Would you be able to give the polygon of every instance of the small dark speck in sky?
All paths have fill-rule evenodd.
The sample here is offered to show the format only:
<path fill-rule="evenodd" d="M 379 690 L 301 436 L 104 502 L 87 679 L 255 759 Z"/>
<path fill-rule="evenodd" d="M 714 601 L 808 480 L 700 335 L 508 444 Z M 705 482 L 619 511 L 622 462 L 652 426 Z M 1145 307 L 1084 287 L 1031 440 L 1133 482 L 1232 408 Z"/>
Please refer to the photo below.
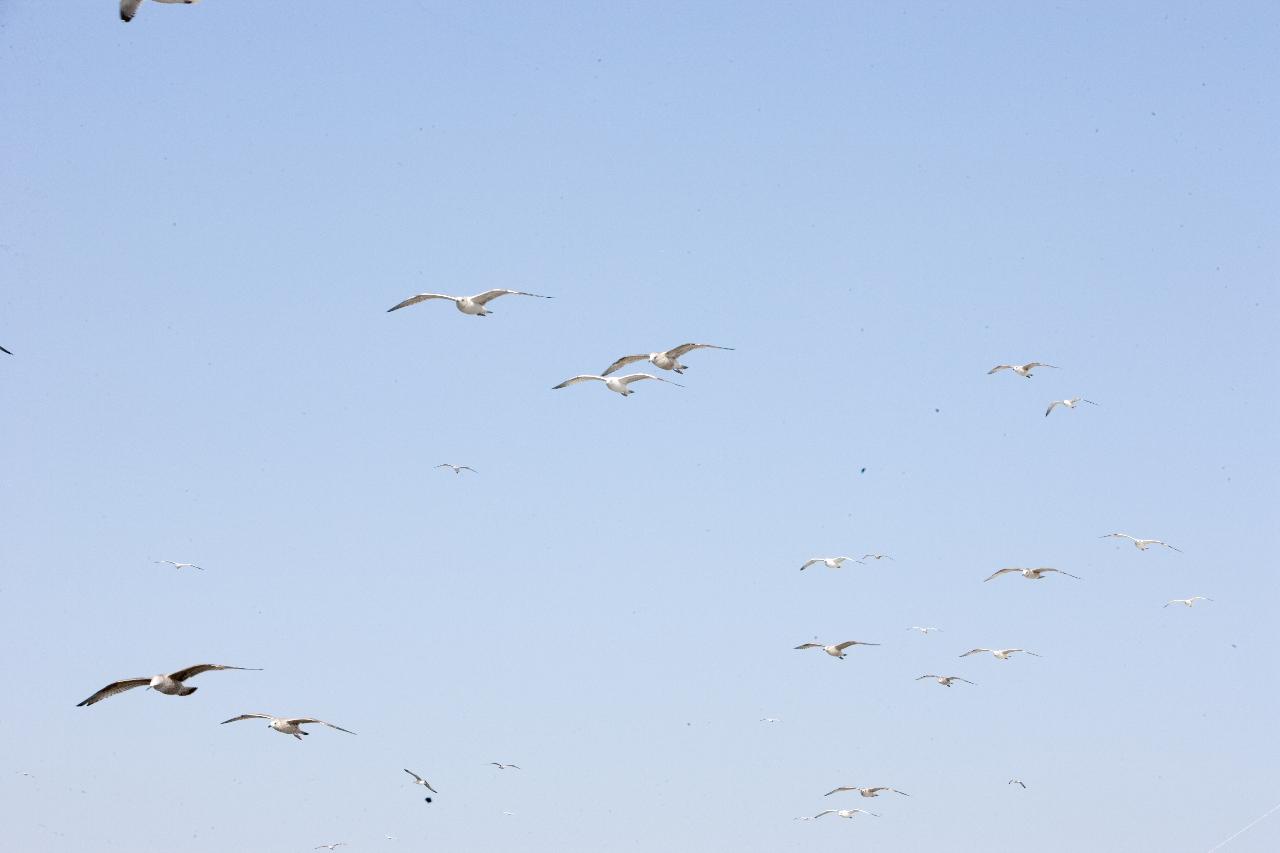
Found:
<path fill-rule="evenodd" d="M 860 469 L 860 473 L 865 473 L 867 469 L 866 467 L 863 467 Z"/>

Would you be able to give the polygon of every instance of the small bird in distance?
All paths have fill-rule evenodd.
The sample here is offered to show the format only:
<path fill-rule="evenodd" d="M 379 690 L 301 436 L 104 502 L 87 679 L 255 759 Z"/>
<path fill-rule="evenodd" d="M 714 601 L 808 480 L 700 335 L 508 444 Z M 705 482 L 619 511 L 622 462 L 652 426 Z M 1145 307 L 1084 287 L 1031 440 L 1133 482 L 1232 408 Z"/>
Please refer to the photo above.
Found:
<path fill-rule="evenodd" d="M 484 317 L 491 313 L 486 307 L 489 302 L 502 296 L 511 295 L 520 295 L 539 298 L 553 298 L 549 296 L 507 289 L 494 289 L 472 296 L 458 296 L 430 293 L 421 293 L 408 298 L 389 309 L 387 313 L 406 307 L 414 305 L 427 300 L 438 299 L 451 300 L 460 312 L 468 315 Z"/>
<path fill-rule="evenodd" d="M 983 580 L 986 582 L 1004 574 L 1016 572 L 1021 574 L 1024 578 L 1034 580 L 1039 580 L 1044 578 L 1045 573 L 1055 573 L 1064 575 L 1071 578 L 1080 579 L 1078 576 L 1053 568 L 1040 567 L 1042 568 L 1002 568 Z"/>
<path fill-rule="evenodd" d="M 1151 545 L 1159 545 L 1181 553 L 1181 550 L 1161 540 L 1155 539 L 1141 539 L 1122 532 L 1112 532 L 1098 538 L 1121 538 L 1130 540 L 1140 550 L 1146 551 Z"/>
<path fill-rule="evenodd" d="M 939 684 L 945 687 L 951 687 L 953 682 L 959 681 L 976 686 L 975 683 L 963 678 L 956 676 L 947 676 L 931 674 L 927 674 L 918 677 L 914 680 L 934 679 Z"/>
<path fill-rule="evenodd" d="M 839 568 L 846 562 L 852 560 L 860 562 L 849 556 L 836 556 L 832 557 L 817 557 L 809 559 L 800 567 L 800 572 L 813 565 L 820 563 L 831 569 L 835 569 Z"/>
<path fill-rule="evenodd" d="M 426 780 L 411 771 L 407 769 L 404 769 L 405 772 L 412 776 L 414 780 L 414 784 L 422 786 L 433 793 L 439 794 Z M 425 801 L 429 803 L 432 802 L 432 798 L 430 796 L 425 797 Z"/>
<path fill-rule="evenodd" d="M 449 463 L 442 463 L 439 465 L 433 467 L 438 468 L 448 468 L 456 475 L 460 474 L 462 470 L 470 471 L 474 473 L 478 473 L 474 468 L 464 465 L 457 465 Z"/>
<path fill-rule="evenodd" d="M 646 373 L 635 373 L 622 376 L 604 376 L 583 374 L 575 376 L 553 387 L 552 390 L 557 390 L 586 381 L 602 381 L 608 389 L 624 396 L 629 396 L 635 392 L 628 386 L 635 382 L 645 380 L 655 380 L 681 387 L 686 386 Z"/>
<path fill-rule="evenodd" d="M 858 641 L 846 641 L 838 644 L 826 645 L 819 643 L 805 643 L 794 647 L 794 650 L 800 650 L 814 648 L 821 649 L 827 654 L 843 660 L 846 656 L 845 649 L 858 645 L 876 646 L 881 645 L 876 643 L 869 643 Z"/>
<path fill-rule="evenodd" d="M 905 796 L 910 796 L 899 790 L 884 786 L 874 787 L 840 786 L 824 794 L 824 796 L 829 796 L 834 793 L 852 791 L 858 791 L 862 797 L 878 797 L 880 792 L 889 791 Z"/>
<path fill-rule="evenodd" d="M 1196 601 L 1213 601 L 1213 599 L 1202 596 L 1194 596 L 1186 599 L 1178 599 L 1170 600 L 1162 606 L 1166 608 L 1176 604 L 1183 605 L 1189 608 L 1194 606 Z"/>
<path fill-rule="evenodd" d="M 985 653 L 990 653 L 996 658 L 1002 660 L 1009 660 L 1012 655 L 1019 652 L 1023 652 L 1029 655 L 1040 657 L 1038 654 L 1019 648 L 999 649 L 981 648 L 974 648 L 958 657 L 964 657 L 976 654 Z"/>
<path fill-rule="evenodd" d="M 250 719 L 264 719 L 269 720 L 268 726 L 278 732 L 290 735 L 301 741 L 302 737 L 310 733 L 299 727 L 305 724 L 321 724 L 346 733 L 357 734 L 351 731 L 316 718 L 280 718 L 265 714 L 257 713 L 249 713 L 240 715 L 224 721 L 220 724 L 225 724 Z"/>
<path fill-rule="evenodd" d="M 198 570 L 203 571 L 203 568 L 193 563 L 187 562 L 177 562 L 169 560 L 159 560 L 154 562 L 157 564 L 167 564 L 172 565 L 175 569 L 180 570 L 184 568 L 192 568 Z"/>
<path fill-rule="evenodd" d="M 626 356 L 619 358 L 603 371 L 602 375 L 607 376 L 627 365 L 636 362 L 646 360 L 658 368 L 682 374 L 687 367 L 679 362 L 679 358 L 687 353 L 698 349 L 709 348 L 724 350 L 732 350 L 732 348 L 700 343 L 686 343 L 666 351 Z"/>
<path fill-rule="evenodd" d="M 491 765 L 495 766 L 499 769 L 502 770 L 510 768 L 511 769 L 522 769 L 518 766 L 513 764 L 504 764 L 497 762 L 490 762 Z"/>
<path fill-rule="evenodd" d="M 1010 370 L 1019 375 L 1025 378 L 1031 378 L 1033 369 L 1042 367 L 1046 368 L 1057 369 L 1054 365 L 1036 362 L 1032 362 L 1024 364 L 1018 365 L 999 364 L 988 371 L 988 376 L 1002 370 Z"/>
<path fill-rule="evenodd" d="M 1081 397 L 1072 398 L 1052 401 L 1049 405 L 1045 412 L 1045 418 L 1058 406 L 1064 406 L 1073 410 L 1079 402 L 1084 402 L 1097 406 L 1098 404 L 1092 401 Z"/>

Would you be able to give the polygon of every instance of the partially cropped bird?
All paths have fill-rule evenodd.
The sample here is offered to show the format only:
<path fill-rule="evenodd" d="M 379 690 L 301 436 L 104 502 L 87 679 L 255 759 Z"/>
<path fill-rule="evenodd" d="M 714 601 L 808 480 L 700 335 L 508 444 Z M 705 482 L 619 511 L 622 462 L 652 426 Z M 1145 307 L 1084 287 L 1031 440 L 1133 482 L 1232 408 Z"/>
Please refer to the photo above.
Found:
<path fill-rule="evenodd" d="M 983 580 L 985 582 L 1007 573 L 1011 573 L 1015 572 L 1020 573 L 1025 578 L 1035 580 L 1043 579 L 1046 573 L 1055 573 L 1064 575 L 1071 578 L 1080 579 L 1078 576 L 1053 568 L 1040 567 L 1042 568 L 1003 568 L 998 570 L 988 577 Z"/>
<path fill-rule="evenodd" d="M 683 385 L 646 373 L 635 373 L 622 376 L 577 375 L 553 387 L 552 390 L 557 390 L 586 381 L 602 381 L 608 389 L 624 396 L 629 396 L 635 392 L 628 387 L 632 383 L 643 380 L 655 380 L 682 387 Z"/>
<path fill-rule="evenodd" d="M 201 664 L 171 673 L 118 681 L 109 684 L 78 704 L 77 707 L 89 706 L 109 697 L 136 687 L 144 686 L 165 695 L 188 696 L 195 692 L 198 688 L 185 685 L 185 681 L 204 672 L 228 670 L 261 671 L 256 668 L 249 668 L 225 665 Z"/>
<path fill-rule="evenodd" d="M 11 351 L 10 351 L 3 347 L 0 347 L 0 352 L 5 352 L 3 353 L 8 354 L 12 355 Z"/>
<path fill-rule="evenodd" d="M 687 353 L 698 349 L 711 348 L 722 350 L 732 350 L 732 348 L 702 343 L 686 343 L 665 351 L 625 356 L 618 359 L 603 371 L 602 375 L 607 376 L 627 365 L 636 362 L 645 360 L 657 367 L 664 370 L 670 370 L 682 375 L 687 366 L 679 363 L 679 358 Z"/>
<path fill-rule="evenodd" d="M 435 299 L 451 300 L 457 309 L 464 314 L 483 317 L 491 313 L 486 307 L 489 302 L 497 298 L 508 295 L 520 295 L 539 298 L 553 298 L 537 294 L 507 289 L 494 289 L 472 296 L 456 296 L 444 294 L 428 293 L 421 293 L 408 298 L 389 309 L 388 313 L 399 309 L 417 304 L 424 301 Z"/>
<path fill-rule="evenodd" d="M 1016 365 L 1011 365 L 1001 364 L 997 365 L 988 371 L 988 376 L 1002 370 L 1010 370 L 1019 375 L 1025 378 L 1031 378 L 1033 370 L 1041 367 L 1057 369 L 1054 365 L 1036 362 L 1031 362 L 1026 364 Z"/>
<path fill-rule="evenodd" d="M 826 645 L 819 643 L 805 643 L 793 648 L 799 650 L 814 648 L 822 649 L 827 654 L 837 658 L 843 659 L 846 655 L 844 650 L 850 647 L 859 645 L 877 646 L 881 644 L 873 643 L 867 643 L 859 641 L 846 641 L 838 644 Z"/>
<path fill-rule="evenodd" d="M 127 22 L 131 21 L 135 15 L 142 1 L 143 0 L 121 0 L 120 7 L 120 17 L 122 21 Z M 170 4 L 185 4 L 189 5 L 198 2 L 198 0 L 155 0 L 155 2 Z"/>

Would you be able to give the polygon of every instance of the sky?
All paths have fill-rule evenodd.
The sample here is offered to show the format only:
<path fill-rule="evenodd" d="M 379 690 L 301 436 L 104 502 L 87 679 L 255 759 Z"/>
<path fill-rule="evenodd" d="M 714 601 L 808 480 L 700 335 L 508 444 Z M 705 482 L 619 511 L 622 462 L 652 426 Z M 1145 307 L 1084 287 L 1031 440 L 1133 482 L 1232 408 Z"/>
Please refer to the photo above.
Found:
<path fill-rule="evenodd" d="M 300 851 L 342 840 L 351 850 L 690 851 L 1209 851 L 1278 803 L 1276 575 L 1267 539 L 1278 523 L 1276 414 L 1280 10 L 1273 4 L 469 3 L 146 3 L 126 26 L 111 2 L 41 3 L 0 2 L 0 337 L 0 507 L 0 809 L 7 844 L 26 853 Z M 644 381 L 625 399 L 594 383 L 551 391 L 564 378 L 690 340 L 734 348 L 690 353 L 682 388 Z M 75 704 L 106 683 L 204 662 L 263 669 L 198 675 L 186 699 L 133 690 L 86 709 Z M 498 286 L 553 296 L 499 298 L 481 320 L 438 301 L 385 313 L 419 290 L 468 295 Z M 248 712 L 321 717 L 358 734 L 318 728 L 303 743 L 230 716 Z M 1230 853 L 1278 849 L 1280 817 L 1268 818 L 1221 847 Z M 1081 578 L 983 580 L 1002 566 L 1054 566 Z M 894 560 L 796 571 L 808 557 L 869 552 Z M 837 785 L 891 785 L 909 796 L 822 795 Z M 1023 646 L 1041 657 L 957 657 L 974 646 Z M 794 645 L 865 640 L 842 661 Z M 989 367 L 1034 359 L 1058 366 L 1025 379 Z M 842 806 L 868 808 L 881 818 L 793 820 Z M 1167 540 L 1181 552 L 1099 538 L 1112 530 Z M 424 775 L 440 793 L 428 805 L 401 768 Z M 1043 415 L 1049 401 L 1078 395 L 1098 403 Z M 956 674 L 977 683 L 941 688 L 922 673 Z M 1195 594 L 1213 598 L 1190 609 L 1161 604 Z M 194 561 L 206 570 L 178 572 L 156 560 Z"/>

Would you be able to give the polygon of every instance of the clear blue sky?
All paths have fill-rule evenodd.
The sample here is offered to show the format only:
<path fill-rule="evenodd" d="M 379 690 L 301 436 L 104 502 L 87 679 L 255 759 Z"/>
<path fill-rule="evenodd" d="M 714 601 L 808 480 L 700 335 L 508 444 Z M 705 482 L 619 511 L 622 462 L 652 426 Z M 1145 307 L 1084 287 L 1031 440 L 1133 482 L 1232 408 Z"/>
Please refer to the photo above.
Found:
<path fill-rule="evenodd" d="M 1205 851 L 1279 801 L 1273 532 L 1277 523 L 1276 370 L 1279 13 L 1274 4 L 553 3 L 146 3 L 129 26 L 105 1 L 0 5 L 0 346 L 0 463 L 1 810 L 6 847 L 28 853 L 290 851 L 346 840 L 353 850 L 692 851 Z M 692 339 L 737 348 L 689 355 L 684 389 L 646 382 L 627 400 L 593 385 L 550 391 L 565 377 Z M 201 675 L 187 699 L 132 691 L 85 710 L 74 705 L 106 682 L 207 661 L 265 670 Z M 479 320 L 436 301 L 389 315 L 384 310 L 419 289 L 468 294 L 494 286 L 552 294 L 555 300 L 501 299 Z M 321 716 L 360 734 L 319 730 L 303 743 L 227 717 L 248 711 Z M 1084 579 L 980 581 L 1006 565 L 1057 566 Z M 893 563 L 796 571 L 811 555 L 892 553 Z M 812 638 L 880 642 L 841 661 L 791 648 Z M 1280 815 L 1230 842 L 1228 853 L 1280 848 Z M 873 800 L 821 795 L 838 784 L 893 785 L 913 796 Z M 1115 529 L 1169 540 L 1185 552 L 1145 551 L 1098 537 Z M 869 806 L 883 818 L 794 822 L 825 807 Z M 979 645 L 1024 645 L 1044 658 L 956 658 Z M 1033 358 L 1061 366 L 1025 380 L 988 367 Z M 1101 404 L 1042 417 L 1048 401 L 1079 394 Z M 428 806 L 400 768 L 421 771 L 441 792 Z M 930 671 L 973 679 L 950 690 L 912 679 Z M 205 573 L 174 573 L 157 559 L 199 561 Z M 1216 599 L 1190 610 L 1160 604 L 1193 594 Z M 432 469 L 445 460 L 475 466 L 475 477 Z"/>

